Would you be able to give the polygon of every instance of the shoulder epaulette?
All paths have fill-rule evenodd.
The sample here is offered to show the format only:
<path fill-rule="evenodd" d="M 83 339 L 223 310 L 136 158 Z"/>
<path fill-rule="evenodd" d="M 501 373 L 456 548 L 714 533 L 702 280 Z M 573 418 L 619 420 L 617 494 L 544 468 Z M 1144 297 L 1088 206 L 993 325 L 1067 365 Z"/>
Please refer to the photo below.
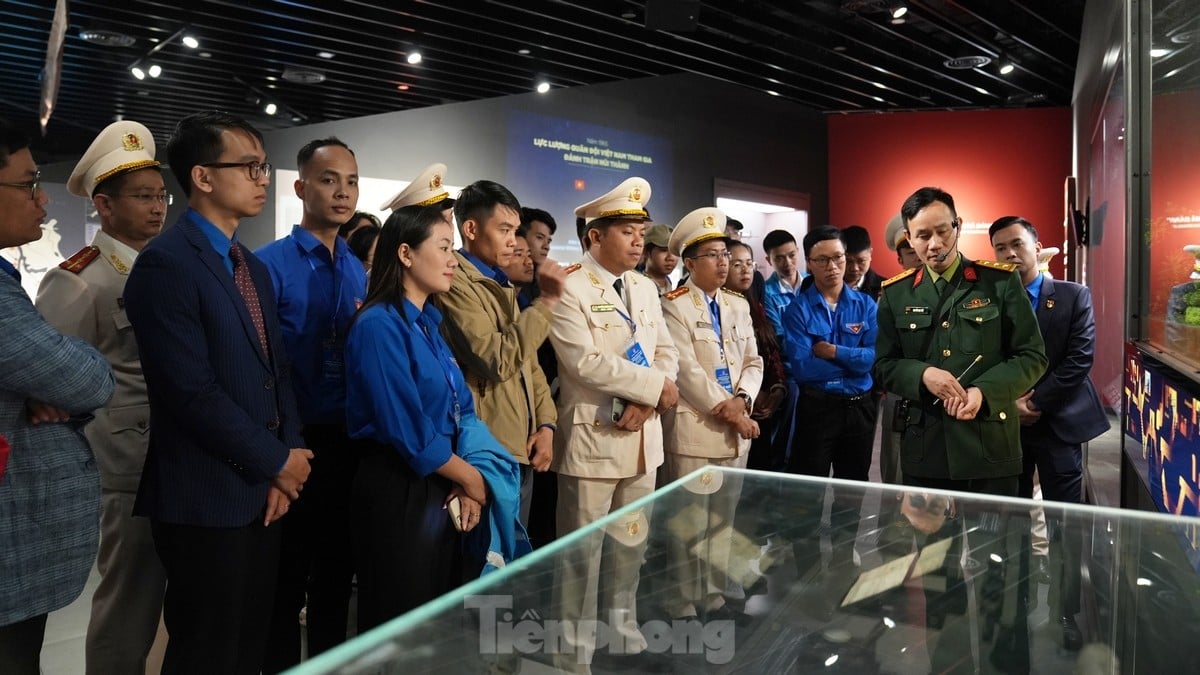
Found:
<path fill-rule="evenodd" d="M 576 271 L 581 268 L 581 263 L 575 263 L 565 268 L 564 271 L 565 274 L 570 274 Z"/>
<path fill-rule="evenodd" d="M 662 296 L 667 299 L 674 300 L 681 297 L 685 296 L 689 294 L 690 290 L 687 286 L 678 288 L 667 293 Z"/>
<path fill-rule="evenodd" d="M 1013 272 L 1017 270 L 1017 265 L 1012 263 L 984 260 L 977 260 L 973 263 L 982 267 L 1008 272 Z"/>
<path fill-rule="evenodd" d="M 60 263 L 59 267 L 73 273 L 78 274 L 100 256 L 100 249 L 95 246 L 86 246 L 75 254 L 69 258 Z"/>
<path fill-rule="evenodd" d="M 888 286 L 912 275 L 916 272 L 916 268 L 910 268 L 886 280 L 881 283 L 881 289 L 888 287 Z"/>
<path fill-rule="evenodd" d="M 724 287 L 723 292 L 724 293 L 738 298 L 745 299 L 744 295 L 738 292 L 725 288 Z"/>

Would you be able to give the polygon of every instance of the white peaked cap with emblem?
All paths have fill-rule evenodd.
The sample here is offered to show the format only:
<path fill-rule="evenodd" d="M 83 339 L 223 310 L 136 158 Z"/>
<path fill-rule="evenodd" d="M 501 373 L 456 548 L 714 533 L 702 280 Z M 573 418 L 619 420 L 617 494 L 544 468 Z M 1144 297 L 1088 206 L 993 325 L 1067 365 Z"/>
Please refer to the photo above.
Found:
<path fill-rule="evenodd" d="M 908 237 L 904 227 L 901 214 L 897 213 L 890 219 L 885 228 L 885 236 L 886 244 L 890 250 L 897 251 L 898 245 Z"/>
<path fill-rule="evenodd" d="M 645 208 L 651 197 L 651 186 L 644 178 L 633 177 L 624 181 L 605 194 L 576 208 L 574 212 L 576 217 L 583 218 L 587 224 L 596 219 L 618 216 L 625 216 L 631 219 L 648 219 L 649 215 Z"/>
<path fill-rule="evenodd" d="M 726 238 L 725 229 L 727 217 L 721 210 L 715 207 L 702 207 L 689 213 L 682 218 L 672 232 L 668 247 L 672 254 L 680 256 L 685 249 L 692 245 L 709 239 Z"/>
<path fill-rule="evenodd" d="M 157 167 L 161 164 L 154 159 L 156 148 L 153 136 L 147 127 L 134 121 L 118 121 L 108 126 L 93 140 L 68 179 L 67 186 L 70 193 L 90 199 L 98 185 L 109 178 L 125 173 L 151 167 Z"/>
<path fill-rule="evenodd" d="M 380 206 L 381 211 L 387 209 L 396 210 L 409 206 L 427 206 L 439 203 L 450 196 L 447 189 L 442 185 L 447 172 L 447 165 L 440 163 L 436 163 L 425 167 L 411 183 L 398 193 L 386 201 Z"/>

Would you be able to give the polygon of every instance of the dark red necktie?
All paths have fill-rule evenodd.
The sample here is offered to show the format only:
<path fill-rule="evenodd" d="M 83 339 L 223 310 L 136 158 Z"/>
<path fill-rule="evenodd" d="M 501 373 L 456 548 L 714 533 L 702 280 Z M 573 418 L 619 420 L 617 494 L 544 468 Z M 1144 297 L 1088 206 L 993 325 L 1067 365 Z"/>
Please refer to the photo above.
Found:
<path fill-rule="evenodd" d="M 264 319 L 256 288 L 252 279 L 241 247 L 235 243 L 230 250 L 230 256 L 233 262 L 235 284 L 246 305 L 258 336 L 264 354 L 269 355 Z"/>

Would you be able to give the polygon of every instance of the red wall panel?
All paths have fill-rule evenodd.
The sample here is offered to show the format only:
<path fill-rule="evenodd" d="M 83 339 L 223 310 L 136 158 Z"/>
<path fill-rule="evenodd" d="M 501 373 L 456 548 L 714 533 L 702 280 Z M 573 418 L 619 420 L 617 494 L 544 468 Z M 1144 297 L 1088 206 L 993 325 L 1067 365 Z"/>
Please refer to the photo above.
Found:
<path fill-rule="evenodd" d="M 1037 109 L 906 113 L 874 115 L 838 115 L 828 118 L 830 221 L 840 227 L 857 224 L 869 229 L 874 245 L 874 269 L 885 277 L 901 271 L 894 255 L 884 245 L 884 229 L 908 195 L 924 185 L 939 186 L 952 195 L 964 224 L 961 248 L 969 258 L 993 259 L 986 229 L 996 219 L 1005 215 L 1022 215 L 1037 226 L 1043 246 L 1061 246 L 1064 238 L 1063 186 L 1071 165 L 1071 112 L 1069 108 L 1041 108 Z M 1058 255 L 1050 267 L 1056 278 L 1063 278 L 1063 255 Z"/>

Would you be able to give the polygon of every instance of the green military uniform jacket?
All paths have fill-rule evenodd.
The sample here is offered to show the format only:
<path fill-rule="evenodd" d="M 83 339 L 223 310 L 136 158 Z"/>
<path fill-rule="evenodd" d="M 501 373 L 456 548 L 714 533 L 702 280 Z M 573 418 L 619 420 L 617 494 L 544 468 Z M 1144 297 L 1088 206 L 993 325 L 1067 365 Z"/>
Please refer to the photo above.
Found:
<path fill-rule="evenodd" d="M 1014 401 L 1035 385 L 1047 367 L 1047 359 L 1035 314 L 1013 265 L 983 261 L 976 262 L 963 258 L 946 289 L 947 299 L 941 301 L 928 268 L 911 269 L 884 282 L 878 309 L 879 330 L 876 346 L 875 377 L 882 387 L 910 402 L 900 449 L 904 475 L 961 480 L 1007 477 L 1022 473 L 1019 418 Z M 960 380 L 964 388 L 977 386 L 983 394 L 983 405 L 973 421 L 959 421 L 948 415 L 922 383 L 922 372 L 932 365 L 957 376 L 966 371 Z"/>

